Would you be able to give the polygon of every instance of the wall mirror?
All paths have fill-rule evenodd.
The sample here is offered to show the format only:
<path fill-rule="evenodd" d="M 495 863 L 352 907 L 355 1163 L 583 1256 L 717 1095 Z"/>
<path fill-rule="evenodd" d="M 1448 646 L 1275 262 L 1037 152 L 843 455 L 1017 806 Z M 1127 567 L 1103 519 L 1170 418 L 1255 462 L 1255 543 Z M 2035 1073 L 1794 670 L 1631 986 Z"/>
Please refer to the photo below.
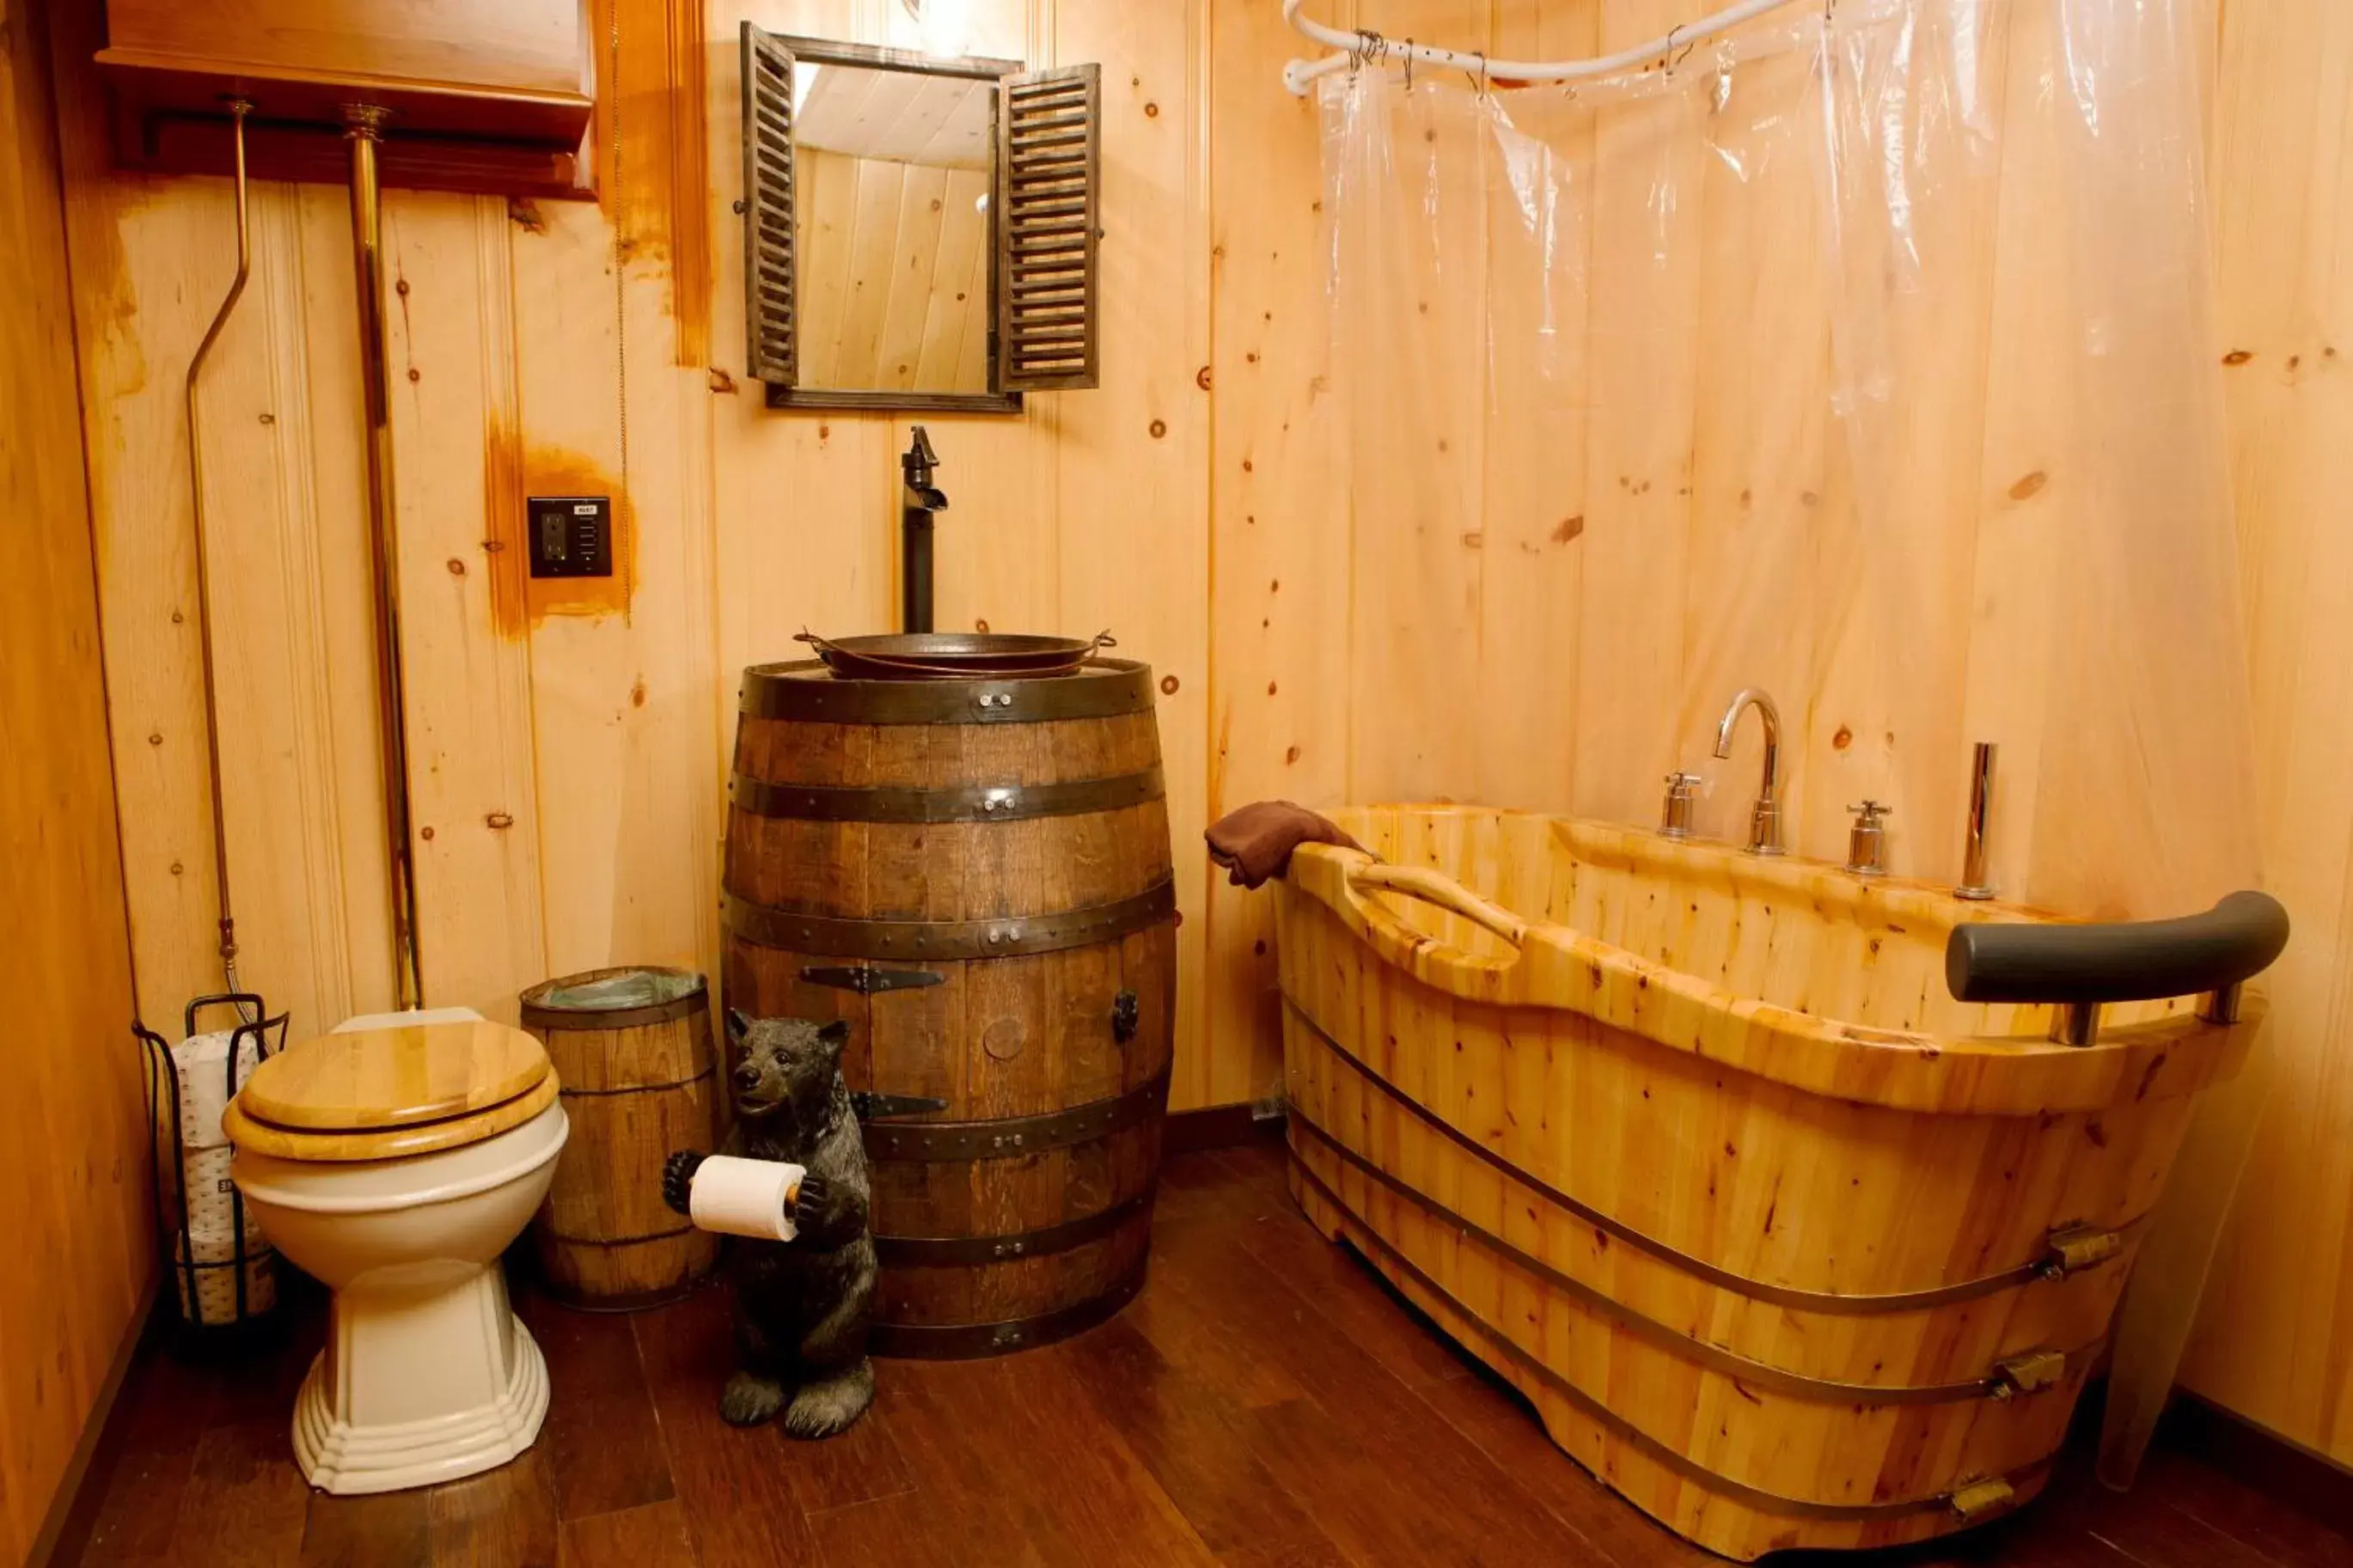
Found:
<path fill-rule="evenodd" d="M 1100 69 L 1093 64 L 1029 72 L 1019 61 L 918 53 L 769 33 L 743 25 L 744 228 L 749 371 L 773 407 L 1018 411 L 1023 392 L 1097 385 L 1097 263 L 1100 166 Z"/>

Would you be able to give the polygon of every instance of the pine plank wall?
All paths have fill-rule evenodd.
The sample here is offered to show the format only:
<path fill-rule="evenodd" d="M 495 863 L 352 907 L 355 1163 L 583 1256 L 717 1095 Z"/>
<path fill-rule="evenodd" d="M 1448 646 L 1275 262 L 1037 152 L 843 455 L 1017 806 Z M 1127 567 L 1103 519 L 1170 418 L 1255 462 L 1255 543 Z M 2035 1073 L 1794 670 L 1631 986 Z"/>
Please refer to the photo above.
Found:
<path fill-rule="evenodd" d="M 18 1253 L 0 1279 L 0 1563 L 22 1562 L 43 1527 L 50 1496 L 69 1479 L 91 1414 L 117 1376 L 152 1280 L 139 1066 L 129 1037 L 129 952 L 109 773 L 96 582 L 76 410 L 72 335 L 58 158 L 38 3 L 0 0 L 0 541 L 9 563 L 0 579 L 0 851 L 8 888 L 0 900 L 0 949 L 9 956 L 10 1019 L 0 1041 L 0 1174 Z"/>
<path fill-rule="evenodd" d="M 916 41 L 896 0 L 598 0 L 601 200 L 586 204 L 390 193 L 393 408 L 425 980 L 429 998 L 512 1017 L 516 993 L 543 976 L 625 961 L 717 965 L 719 844 L 736 671 L 797 652 L 794 632 L 881 630 L 894 622 L 897 463 L 909 419 L 882 414 L 770 414 L 741 375 L 735 25 L 874 42 Z M 1157 670 L 1182 908 L 1176 1107 L 1248 1101 L 1279 1086 L 1265 902 L 1222 886 L 1192 847 L 1218 810 L 1270 795 L 1328 803 L 1441 788 L 1504 804 L 1641 816 L 1651 804 L 1582 786 L 1564 711 L 1621 744 L 1672 746 L 1705 716 L 1657 710 L 1580 653 L 1564 602 L 1717 558 L 1705 511 L 1663 483 L 1606 526 L 1562 530 L 1583 470 L 1497 489 L 1487 527 L 1415 559 L 1359 560 L 1344 476 L 1332 460 L 1314 110 L 1275 89 L 1276 69 L 1301 48 L 1269 0 L 971 0 L 974 52 L 1104 67 L 1104 386 L 1033 398 L 1018 418 L 928 417 L 954 506 L 939 529 L 940 624 L 1085 634 L 1107 626 Z M 2299 1441 L 2353 1460 L 2353 541 L 2330 510 L 2353 447 L 2353 405 L 2334 348 L 2353 302 L 2341 237 L 2353 201 L 2342 130 L 2353 96 L 2353 15 L 2327 0 L 2228 6 L 2218 30 L 2215 157 L 2225 336 L 2269 875 L 2300 932 L 2274 984 L 2279 1095 L 2189 1375 L 2193 1386 Z M 255 193 L 255 280 L 205 383 L 206 461 L 221 598 L 227 808 L 247 974 L 307 1031 L 392 1002 L 375 750 L 347 204 L 340 187 L 262 184 Z M 111 174 L 96 77 L 97 0 L 55 0 L 51 46 L 130 908 L 145 1009 L 164 1017 L 216 978 L 180 375 L 228 276 L 233 231 L 226 183 Z M 1586 53 L 1659 32 L 1691 6 L 1650 0 L 1334 0 L 1333 19 L 1524 56 Z M 617 498 L 618 569 L 608 588 L 531 583 L 521 552 L 524 496 L 583 491 Z M 1667 378 L 1591 457 L 1689 477 L 1697 458 L 1674 442 L 1705 388 Z M 1802 802 L 1808 847 L 1843 829 L 1834 767 Z M 1434 676 L 1440 632 L 1477 647 L 1475 702 Z M 1643 620 L 1607 651 L 1633 669 L 1679 630 Z M 1385 624 L 1382 593 L 1427 599 L 1445 598 L 1409 636 Z M 1818 420 L 1754 440 L 1819 445 Z"/>

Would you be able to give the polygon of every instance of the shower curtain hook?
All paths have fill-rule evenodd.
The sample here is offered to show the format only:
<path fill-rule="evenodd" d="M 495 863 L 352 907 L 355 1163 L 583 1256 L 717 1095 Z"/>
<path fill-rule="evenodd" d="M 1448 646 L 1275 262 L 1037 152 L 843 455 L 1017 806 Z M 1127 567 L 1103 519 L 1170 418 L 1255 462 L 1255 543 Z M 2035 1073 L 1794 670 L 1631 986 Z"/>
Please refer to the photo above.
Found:
<path fill-rule="evenodd" d="M 1676 40 L 1684 25 L 1678 24 L 1670 28 L 1662 43 L 1662 76 L 1672 77 L 1675 69 L 1695 47 L 1695 42 L 1683 47 L 1680 54 L 1676 53 Z"/>
<path fill-rule="evenodd" d="M 1474 79 L 1474 89 L 1477 98 L 1483 101 L 1492 99 L 1488 57 L 1482 50 L 1478 53 L 1479 67 Z"/>
<path fill-rule="evenodd" d="M 1409 97 L 1412 90 L 1412 67 L 1415 57 L 1415 46 L 1412 38 L 1409 37 L 1404 40 L 1403 54 L 1403 80 L 1406 93 Z"/>

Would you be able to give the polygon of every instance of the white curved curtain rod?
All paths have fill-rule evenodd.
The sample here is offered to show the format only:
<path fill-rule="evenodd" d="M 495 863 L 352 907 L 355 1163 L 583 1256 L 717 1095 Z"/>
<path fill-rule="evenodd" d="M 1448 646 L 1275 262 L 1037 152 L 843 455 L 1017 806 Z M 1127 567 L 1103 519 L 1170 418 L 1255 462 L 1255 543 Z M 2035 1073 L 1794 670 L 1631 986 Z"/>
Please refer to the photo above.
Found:
<path fill-rule="evenodd" d="M 1397 57 L 1438 67 L 1461 69 L 1483 80 L 1501 78 L 1527 82 L 1566 82 L 1608 75 L 1671 57 L 1674 52 L 1723 33 L 1741 24 L 1793 4 L 1796 0 L 1741 0 L 1712 15 L 1676 26 L 1659 38 L 1606 56 L 1574 61 L 1530 62 L 1491 58 L 1483 55 L 1388 39 L 1375 33 L 1348 31 L 1328 26 L 1301 14 L 1304 0 L 1283 0 L 1282 16 L 1293 29 L 1313 41 L 1342 52 L 1314 61 L 1293 59 L 1283 68 L 1283 85 L 1295 96 L 1304 96 L 1314 80 L 1363 58 Z"/>

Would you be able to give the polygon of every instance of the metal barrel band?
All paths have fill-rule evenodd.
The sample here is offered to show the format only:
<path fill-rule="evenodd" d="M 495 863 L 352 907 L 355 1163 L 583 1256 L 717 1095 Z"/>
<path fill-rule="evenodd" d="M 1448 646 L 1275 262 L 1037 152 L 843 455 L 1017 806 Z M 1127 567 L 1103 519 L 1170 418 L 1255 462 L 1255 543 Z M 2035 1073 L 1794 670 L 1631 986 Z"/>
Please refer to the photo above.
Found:
<path fill-rule="evenodd" d="M 1754 1280 L 1683 1252 L 1583 1203 L 1512 1163 L 1435 1114 L 1345 1047 L 1286 994 L 1283 999 L 1288 1013 L 1359 1078 L 1436 1132 L 1521 1186 L 1584 1222 L 1672 1267 L 1719 1288 L 1769 1304 L 1836 1315 L 1873 1315 L 1924 1310 L 1968 1300 L 2064 1275 L 2069 1269 L 2055 1267 L 2052 1251 L 1997 1273 L 1924 1290 L 1866 1295 L 1818 1291 Z M 2150 1221 L 2146 1212 L 2108 1230 L 2121 1239 L 2128 1239 Z"/>
<path fill-rule="evenodd" d="M 871 725 L 1039 722 L 1150 712 L 1155 703 L 1150 667 L 1133 660 L 1100 659 L 1073 673 L 1055 676 L 898 680 L 850 680 L 833 678 L 820 659 L 751 666 L 744 675 L 738 709 L 749 718 Z"/>
<path fill-rule="evenodd" d="M 934 1237 L 875 1235 L 872 1238 L 879 1260 L 884 1263 L 927 1267 L 985 1264 L 1054 1255 L 1110 1236 L 1129 1221 L 1148 1212 L 1155 1189 L 1150 1185 L 1132 1196 L 1087 1216 L 1025 1232 L 967 1237 Z"/>
<path fill-rule="evenodd" d="M 977 1121 L 927 1122 L 870 1121 L 862 1124 L 863 1144 L 870 1159 L 905 1162 L 965 1162 L 1026 1155 L 1094 1141 L 1153 1118 L 1165 1103 L 1171 1074 L 1166 1066 L 1150 1081 L 1120 1095 L 1043 1115 Z"/>
<path fill-rule="evenodd" d="M 966 1359 L 1045 1345 L 1070 1337 L 1112 1318 L 1132 1300 L 1145 1284 L 1148 1256 L 1144 1254 L 1119 1281 L 1103 1292 L 1069 1306 L 1025 1319 L 966 1325 L 910 1325 L 876 1322 L 870 1331 L 869 1348 L 873 1355 L 908 1359 Z"/>
<path fill-rule="evenodd" d="M 1088 779 L 1039 784 L 968 784 L 935 789 L 880 785 L 823 785 L 776 783 L 736 773 L 732 781 L 731 796 L 734 808 L 764 818 L 893 824 L 936 824 L 1007 821 L 1098 813 L 1127 808 L 1166 796 L 1163 771 L 1158 765 L 1134 773 Z"/>
<path fill-rule="evenodd" d="M 556 1031 L 609 1030 L 638 1027 L 681 1019 L 708 1006 L 709 990 L 701 974 L 694 974 L 692 987 L 683 994 L 666 1001 L 630 1007 L 605 1009 L 548 1006 L 542 999 L 560 990 L 580 985 L 588 976 L 575 975 L 545 982 L 526 991 L 522 996 L 520 1017 L 523 1026 Z M 612 970 L 589 972 L 591 975 L 642 972 L 628 966 Z"/>
<path fill-rule="evenodd" d="M 1757 1510 L 1785 1517 L 1861 1522 L 1962 1510 L 1955 1492 L 1942 1492 L 1921 1498 L 1865 1504 L 1832 1504 L 1767 1492 L 1731 1479 L 1670 1447 L 1603 1405 L 1503 1333 L 1456 1306 L 1450 1295 L 1417 1266 L 1351 1215 L 1342 1224 L 1347 1239 L 1398 1284 L 1440 1306 L 1513 1365 L 1570 1405 L 1583 1417 L 1638 1451 L 1646 1459 L 1704 1489 Z M 2019 1490 L 2048 1470 L 2052 1460 L 2048 1456 L 2000 1477 Z M 1312 1172 L 1294 1163 L 1293 1170 L 1325 1202 L 1347 1215 L 1346 1207 Z"/>
<path fill-rule="evenodd" d="M 689 1087 L 713 1078 L 715 1067 L 708 1067 L 689 1078 L 615 1088 L 595 1089 L 559 1087 L 558 1093 L 560 1099 L 615 1098 L 663 1091 Z"/>
<path fill-rule="evenodd" d="M 1540 1259 L 1417 1191 L 1336 1140 L 1293 1107 L 1290 1120 L 1345 1163 L 1461 1237 L 1475 1242 L 1520 1272 L 1567 1296 L 1583 1308 L 1607 1319 L 1635 1338 L 1750 1387 L 1813 1402 L 1886 1406 L 1941 1404 L 2017 1397 L 2020 1388 L 1997 1370 L 1970 1380 L 1931 1385 L 1883 1385 L 1849 1383 L 1811 1377 L 1731 1352 L 1634 1310 Z M 2099 1340 L 2064 1352 L 2063 1375 L 2087 1368 L 2105 1342 Z M 1294 1152 L 1293 1160 L 1322 1184 L 1314 1171 Z M 1335 1197 L 1335 1201 L 1361 1221 L 1351 1205 Z"/>
<path fill-rule="evenodd" d="M 620 1237 L 596 1237 L 578 1235 L 550 1227 L 543 1233 L 548 1237 L 574 1244 L 606 1248 L 615 1248 L 671 1239 L 693 1234 L 696 1227 L 689 1224 L 660 1231 Z"/>
<path fill-rule="evenodd" d="M 895 961 L 981 959 L 1030 954 L 1113 941 L 1173 917 L 1176 910 L 1175 881 L 1169 878 L 1137 894 L 1111 903 L 1039 915 L 938 921 L 850 919 L 795 913 L 727 896 L 726 919 L 730 933 L 761 946 L 807 954 Z"/>

